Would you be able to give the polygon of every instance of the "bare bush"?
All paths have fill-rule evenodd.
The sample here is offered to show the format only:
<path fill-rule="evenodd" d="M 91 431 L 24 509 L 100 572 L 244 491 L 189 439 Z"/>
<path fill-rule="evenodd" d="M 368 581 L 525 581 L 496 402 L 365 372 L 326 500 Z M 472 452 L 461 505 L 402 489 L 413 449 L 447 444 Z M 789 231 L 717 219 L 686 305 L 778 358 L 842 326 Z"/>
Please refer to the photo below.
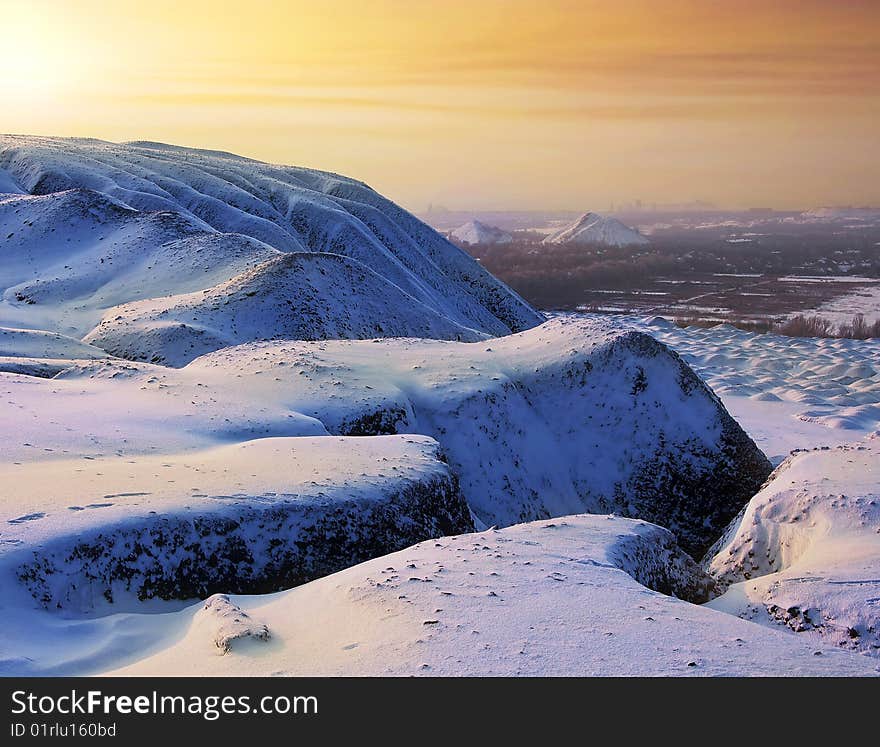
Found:
<path fill-rule="evenodd" d="M 880 324 L 880 319 L 872 325 L 867 322 L 863 314 L 856 314 L 850 323 L 840 325 L 839 336 L 852 339 L 866 339 L 877 336 L 877 329 Z"/>
<path fill-rule="evenodd" d="M 766 321 L 734 319 L 726 319 L 724 322 L 742 330 L 760 334 L 771 333 L 794 337 L 836 338 L 864 340 L 880 338 L 880 319 L 869 324 L 862 313 L 855 315 L 851 322 L 842 324 L 836 327 L 832 321 L 815 315 L 809 316 L 801 314 L 780 323 Z M 701 327 L 714 327 L 722 322 L 693 316 L 677 316 L 673 322 L 680 327 L 696 326 Z"/>
<path fill-rule="evenodd" d="M 816 316 L 806 316 L 801 314 L 793 317 L 775 328 L 774 331 L 780 334 L 793 337 L 834 337 L 834 325 L 830 320 Z"/>

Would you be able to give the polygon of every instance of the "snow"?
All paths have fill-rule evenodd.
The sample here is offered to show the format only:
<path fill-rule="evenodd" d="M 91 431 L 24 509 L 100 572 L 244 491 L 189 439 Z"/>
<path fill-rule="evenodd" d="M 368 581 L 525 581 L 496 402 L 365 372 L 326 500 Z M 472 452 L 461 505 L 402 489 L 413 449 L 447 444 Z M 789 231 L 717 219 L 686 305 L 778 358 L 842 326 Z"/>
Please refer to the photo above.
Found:
<path fill-rule="evenodd" d="M 837 445 L 862 440 L 880 427 L 880 342 L 872 340 L 794 338 L 771 334 L 755 334 L 724 324 L 708 328 L 678 326 L 666 319 L 621 315 L 612 318 L 619 325 L 648 333 L 676 351 L 706 382 L 721 399 L 728 410 L 773 462 L 778 464 L 794 449 Z M 586 318 L 594 318 L 589 314 L 578 314 Z"/>
<path fill-rule="evenodd" d="M 364 319 L 349 319 L 350 305 L 337 299 L 345 298 L 359 273 L 373 278 L 358 293 L 377 315 L 384 311 L 385 295 L 397 295 L 399 320 L 389 333 L 398 334 L 401 325 L 412 335 L 437 333 L 449 336 L 458 327 L 496 336 L 540 324 L 541 316 L 462 251 L 420 221 L 362 183 L 338 175 L 306 169 L 271 165 L 220 153 L 145 143 L 117 144 L 91 140 L 0 135 L 0 191 L 0 230 L 4 243 L 4 262 L 0 270 L 0 326 L 43 329 L 77 337 L 86 335 L 112 306 L 203 291 L 236 279 L 284 253 L 318 253 L 342 256 L 346 261 L 324 262 L 320 287 L 333 307 L 323 311 L 326 335 L 364 328 Z M 300 265 L 288 268 L 286 283 L 295 284 L 302 278 Z M 226 319 L 213 319 L 227 335 L 235 324 L 231 311 Z M 274 330 L 269 317 L 263 333 L 269 339 L 289 330 Z M 306 308 L 300 325 L 307 328 L 310 318 Z M 407 319 L 408 306 L 413 306 L 413 319 Z M 367 320 L 375 327 L 382 318 Z"/>
<path fill-rule="evenodd" d="M 488 225 L 476 220 L 471 220 L 451 232 L 449 237 L 461 243 L 472 245 L 507 244 L 513 241 L 512 235 L 497 227 Z"/>
<path fill-rule="evenodd" d="M 0 484 L 15 485 L 15 498 L 2 503 L 3 541 L 0 545 L 0 567 L 5 587 L 22 586 L 43 606 L 75 612 L 127 608 L 149 598 L 178 599 L 202 596 L 217 590 L 278 589 L 405 546 L 418 540 L 473 528 L 468 510 L 447 465 L 440 460 L 436 442 L 420 436 L 385 436 L 368 439 L 338 438 L 261 439 L 179 456 L 162 455 L 133 458 L 68 459 L 0 465 Z"/>
<path fill-rule="evenodd" d="M 759 337 L 727 327 L 685 331 L 661 320 L 569 314 L 546 320 L 455 246 L 359 181 L 327 173 L 154 143 L 0 136 L 0 435 L 0 674 L 176 674 L 877 675 L 877 483 L 879 375 L 877 342 Z M 588 214 L 562 235 L 592 242 L 645 238 L 615 221 Z M 764 485 L 772 466 L 749 435 L 779 463 L 793 447 L 836 446 L 796 454 Z M 714 545 L 703 569 L 692 559 Z"/>
<path fill-rule="evenodd" d="M 857 444 L 797 452 L 778 468 L 772 478 L 752 500 L 707 557 L 707 567 L 723 584 L 732 586 L 726 594 L 710 603 L 712 607 L 771 624 L 780 622 L 801 633 L 826 644 L 880 655 L 880 460 L 880 436 Z"/>
<path fill-rule="evenodd" d="M 489 335 L 456 323 L 433 310 L 361 264 L 336 254 L 314 253 L 293 253 L 276 257 L 228 281 L 202 291 L 121 305 L 107 310 L 101 323 L 83 339 L 119 357 L 181 366 L 207 352 L 249 341 L 271 338 L 311 340 L 316 339 L 403 337 L 468 340 L 486 339 Z M 349 304 L 352 298 L 359 298 L 358 304 Z"/>
<path fill-rule="evenodd" d="M 249 616 L 248 626 L 265 626 L 269 640 L 238 640 L 225 653 L 216 645 L 218 623 L 204 615 L 203 602 L 175 612 L 141 616 L 133 630 L 124 614 L 78 624 L 75 631 L 79 648 L 96 641 L 96 652 L 71 663 L 54 664 L 51 650 L 30 651 L 36 671 L 83 671 L 116 675 L 455 675 L 779 675 L 877 675 L 877 662 L 773 630 L 648 589 L 632 576 L 657 585 L 669 584 L 682 594 L 705 583 L 691 561 L 676 549 L 667 531 L 645 523 L 607 516 L 574 516 L 569 518 L 432 540 L 272 596 L 231 596 L 230 601 Z M 146 655 L 138 657 L 123 645 L 135 636 Z M 65 622 L 50 631 L 59 636 Z"/>
<path fill-rule="evenodd" d="M 37 609 L 23 587 L 4 581 L 2 671 L 9 674 L 389 674 L 830 675 L 877 674 L 877 663 L 822 640 L 806 639 L 781 626 L 759 626 L 713 607 L 729 605 L 729 592 L 706 608 L 647 589 L 635 579 L 669 592 L 657 579 L 656 568 L 678 568 L 679 594 L 697 599 L 707 582 L 670 543 L 670 534 L 643 522 L 603 516 L 576 516 L 426 542 L 274 595 L 226 595 L 247 617 L 242 627 L 229 628 L 226 603 L 137 602 L 120 590 L 112 603 L 88 613 Z M 20 538 L 45 536 L 44 545 L 83 530 L 123 520 L 131 503 L 178 505 L 193 505 L 189 492 L 256 495 L 289 490 L 290 479 L 309 495 L 315 459 L 324 464 L 323 479 L 336 485 L 349 477 L 358 486 L 370 466 L 351 461 L 361 447 L 375 454 L 377 436 L 339 440 L 342 458 L 329 449 L 340 437 L 326 435 L 345 428 L 386 428 L 393 420 L 360 419 L 369 397 L 385 403 L 390 392 L 406 391 L 409 404 L 435 399 L 444 412 L 450 396 L 498 384 L 493 379 L 560 365 L 559 354 L 574 355 L 585 339 L 594 350 L 621 336 L 621 321 L 555 320 L 538 329 L 500 340 L 470 344 L 411 340 L 257 343 L 212 353 L 179 370 L 141 363 L 67 360 L 65 373 L 50 381 L 4 374 L 2 393 L 16 419 L 3 422 L 3 431 L 17 436 L 2 443 L 4 468 L 31 491 L 5 510 L 13 520 L 41 513 L 47 515 L 7 525 Z M 752 335 L 718 327 L 693 336 L 689 344 L 710 377 L 730 375 L 732 368 L 770 371 L 784 341 L 762 354 Z M 658 319 L 640 322 L 669 341 L 688 333 Z M 817 345 L 832 344 L 858 351 L 857 341 L 803 341 L 799 356 L 814 358 Z M 374 486 L 382 485 L 399 460 L 373 466 Z M 306 470 L 276 450 L 301 452 L 309 442 Z M 251 454 L 236 468 L 235 453 L 265 448 L 265 467 Z M 451 469 L 421 451 L 430 472 Z M 736 360 L 736 350 L 744 359 L 734 365 L 712 358 L 713 349 Z M 386 446 L 381 459 L 403 459 L 397 447 Z M 532 441 L 504 448 L 518 457 Z M 131 475 L 142 476 L 147 489 L 133 489 Z M 77 512 L 65 506 L 114 503 Z M 67 455 L 42 450 L 60 441 Z M 87 525 L 65 527 L 69 513 Z M 543 375 L 533 381 L 536 391 L 548 388 Z M 272 433 L 288 437 L 239 442 Z M 158 473 L 178 482 L 164 484 L 151 477 Z M 49 488 L 71 484 L 52 499 Z M 104 496 L 151 491 L 152 496 Z M 779 403 L 748 400 L 765 409 Z M 436 449 L 423 437 L 419 449 Z M 214 452 L 216 441 L 233 443 Z M 571 410 L 563 399 L 558 412 Z"/>
<path fill-rule="evenodd" d="M 648 244 L 649 240 L 643 236 L 636 230 L 625 225 L 616 219 L 601 216 L 595 213 L 587 212 L 569 225 L 546 237 L 542 243 L 547 244 L 596 244 L 614 247 Z"/>
<path fill-rule="evenodd" d="M 157 453 L 204 448 L 212 444 L 271 436 L 422 434 L 438 440 L 470 506 L 486 527 L 586 511 L 619 513 L 655 521 L 674 530 L 685 547 L 700 552 L 712 542 L 770 472 L 769 463 L 704 386 L 677 358 L 647 335 L 625 330 L 600 319 L 556 319 L 527 332 L 477 343 L 403 339 L 257 342 L 228 348 L 200 357 L 179 371 L 147 364 L 112 361 L 73 363 L 53 380 L 18 377 L 1 388 L 17 436 L 0 445 L 0 456 L 17 461 L 49 457 Z"/>
<path fill-rule="evenodd" d="M 35 330 L 25 330 L 0 327 L 0 358 L 9 357 L 56 359 L 101 359 L 109 357 L 103 350 L 66 336 L 50 332 Z"/>
<path fill-rule="evenodd" d="M 806 313 L 811 315 L 813 314 L 830 320 L 837 326 L 851 323 L 856 315 L 862 315 L 867 323 L 872 324 L 880 320 L 880 281 L 874 279 L 870 284 L 827 302 Z"/>
<path fill-rule="evenodd" d="M 880 279 L 863 277 L 854 275 L 840 276 L 812 276 L 790 275 L 777 278 L 779 282 L 816 283 L 822 284 L 829 283 L 855 283 L 859 284 L 874 283 L 880 283 Z"/>

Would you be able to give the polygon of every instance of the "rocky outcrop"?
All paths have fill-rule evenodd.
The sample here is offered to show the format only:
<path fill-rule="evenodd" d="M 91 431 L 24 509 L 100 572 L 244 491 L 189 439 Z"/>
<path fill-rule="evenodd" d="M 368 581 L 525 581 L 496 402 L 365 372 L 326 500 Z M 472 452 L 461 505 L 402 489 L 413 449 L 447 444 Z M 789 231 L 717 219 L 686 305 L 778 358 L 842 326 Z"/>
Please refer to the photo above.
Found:
<path fill-rule="evenodd" d="M 438 440 L 471 508 L 486 526 L 501 526 L 577 512 L 610 513 L 641 518 L 670 528 L 685 549 L 699 558 L 769 475 L 772 465 L 726 411 L 720 401 L 677 355 L 650 337 L 597 320 L 557 319 L 518 335 L 472 344 L 423 341 L 328 341 L 318 346 L 301 343 L 265 343 L 222 350 L 194 361 L 181 374 L 194 379 L 269 371 L 278 382 L 278 394 L 289 407 L 319 420 L 332 434 L 422 433 Z"/>
<path fill-rule="evenodd" d="M 424 539 L 473 529 L 469 512 L 446 465 L 437 459 L 436 445 L 426 438 L 393 436 L 373 439 L 265 439 L 175 459 L 143 459 L 114 464 L 112 460 L 95 460 L 74 470 L 70 464 L 31 465 L 20 470 L 19 490 L 24 495 L 41 490 L 45 476 L 67 468 L 72 477 L 32 502 L 30 514 L 6 517 L 0 571 L 12 574 L 45 608 L 84 612 L 112 605 L 114 609 L 129 607 L 135 600 L 203 598 L 215 593 L 266 593 L 294 586 L 365 560 L 387 554 Z M 149 478 L 158 470 L 167 482 Z M 198 479 L 198 493 L 187 487 Z M 141 483 L 150 485 L 146 490 L 132 490 Z"/>
<path fill-rule="evenodd" d="M 209 636 L 221 656 L 227 654 L 237 642 L 248 640 L 264 642 L 271 640 L 270 630 L 265 624 L 255 620 L 225 594 L 214 594 L 206 600 L 200 611 L 195 615 L 194 624 L 209 630 Z"/>

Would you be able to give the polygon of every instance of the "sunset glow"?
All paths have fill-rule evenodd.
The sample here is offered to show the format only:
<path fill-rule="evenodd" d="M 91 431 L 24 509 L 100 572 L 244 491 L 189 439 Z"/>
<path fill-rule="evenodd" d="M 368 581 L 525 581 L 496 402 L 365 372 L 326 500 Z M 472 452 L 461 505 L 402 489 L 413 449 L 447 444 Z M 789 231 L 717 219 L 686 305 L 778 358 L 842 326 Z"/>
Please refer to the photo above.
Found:
<path fill-rule="evenodd" d="M 403 2 L 396 0 L 326 0 L 322 2 L 136 2 L 0 0 L 4 69 L 0 82 L 0 131 L 85 136 L 116 140 L 145 139 L 229 150 L 257 158 L 333 170 L 361 178 L 408 207 L 418 210 L 430 203 L 459 207 L 602 209 L 614 201 L 679 202 L 701 199 L 725 205 L 793 207 L 880 202 L 880 6 L 874 2 L 665 0 L 506 2 Z"/>

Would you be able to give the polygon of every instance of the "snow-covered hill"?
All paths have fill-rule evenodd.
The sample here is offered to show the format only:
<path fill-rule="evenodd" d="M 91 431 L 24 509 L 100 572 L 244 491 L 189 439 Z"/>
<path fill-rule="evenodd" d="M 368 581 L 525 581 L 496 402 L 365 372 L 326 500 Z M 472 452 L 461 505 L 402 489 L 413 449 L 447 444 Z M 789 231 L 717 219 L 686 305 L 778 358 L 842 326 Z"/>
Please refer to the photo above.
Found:
<path fill-rule="evenodd" d="M 587 212 L 569 225 L 550 235 L 544 239 L 543 243 L 548 245 L 571 244 L 587 244 L 619 247 L 645 244 L 649 243 L 648 239 L 642 235 L 636 230 L 631 228 L 614 218 L 604 217 L 592 212 Z"/>
<path fill-rule="evenodd" d="M 385 319 L 349 318 L 355 300 L 377 313 L 386 311 L 394 292 L 400 302 L 388 334 L 404 332 L 412 336 L 460 328 L 488 335 L 506 334 L 540 324 L 541 316 L 462 251 L 408 213 L 362 183 L 337 175 L 305 169 L 271 165 L 228 154 L 149 143 L 114 144 L 95 140 L 0 136 L 0 201 L 0 234 L 3 238 L 4 262 L 0 269 L 0 325 L 49 330 L 81 338 L 98 323 L 108 308 L 129 302 L 197 292 L 218 286 L 285 252 L 313 252 L 340 255 L 349 261 L 327 264 L 315 289 L 328 298 L 322 313 L 327 329 L 311 331 L 310 337 L 380 326 Z M 234 320 L 220 312 L 212 316 L 212 331 L 233 335 Z M 298 326 L 288 322 L 284 330 L 272 328 L 276 316 L 263 321 L 261 337 L 270 338 L 289 333 Z M 351 275 L 359 271 L 377 276 L 352 296 Z M 302 319 L 298 328 L 308 328 L 308 319 Z M 344 297 L 347 303 L 330 303 Z"/>
<path fill-rule="evenodd" d="M 712 605 L 750 619 L 776 622 L 836 646 L 850 648 L 880 656 L 880 435 L 859 443 L 835 448 L 798 451 L 777 468 L 771 480 L 748 504 L 707 556 L 707 567 L 721 584 L 732 587 Z"/>
<path fill-rule="evenodd" d="M 20 380 L 8 391 L 6 402 L 28 413 L 0 452 L 13 461 L 41 459 L 47 448 L 85 456 L 173 451 L 262 436 L 422 434 L 438 440 L 470 506 L 487 527 L 587 511 L 640 517 L 670 528 L 689 551 L 702 554 L 770 473 L 770 464 L 715 397 L 678 357 L 648 336 L 602 320 L 556 319 L 530 331 L 476 343 L 417 340 L 393 340 L 253 343 L 211 352 L 179 370 L 117 361 L 73 363 L 53 381 Z M 102 413 L 99 419 L 83 419 L 83 408 Z"/>
<path fill-rule="evenodd" d="M 463 244 L 476 245 L 506 244 L 511 243 L 513 239 L 512 235 L 497 227 L 488 225 L 476 220 L 471 220 L 449 233 L 451 239 Z"/>

